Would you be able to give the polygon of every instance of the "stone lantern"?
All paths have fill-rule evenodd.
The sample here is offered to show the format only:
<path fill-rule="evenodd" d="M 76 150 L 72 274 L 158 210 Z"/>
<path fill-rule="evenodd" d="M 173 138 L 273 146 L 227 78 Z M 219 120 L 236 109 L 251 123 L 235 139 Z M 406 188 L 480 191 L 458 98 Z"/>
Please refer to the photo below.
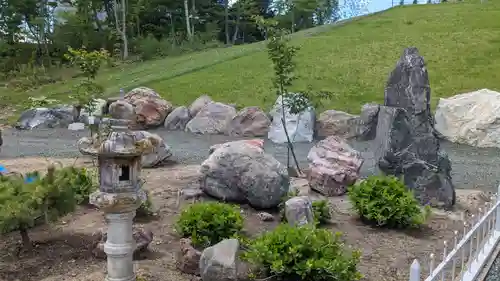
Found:
<path fill-rule="evenodd" d="M 133 237 L 133 220 L 136 210 L 146 198 L 146 193 L 141 188 L 143 182 L 140 178 L 141 158 L 145 145 L 137 141 L 134 133 L 128 130 L 128 121 L 113 119 L 109 120 L 112 130 L 107 137 L 99 142 L 98 146 L 95 146 L 98 162 L 100 190 L 90 195 L 90 203 L 103 210 L 108 223 L 107 238 L 104 248 L 107 258 L 107 281 L 129 281 L 136 280 L 133 264 L 133 254 L 136 247 L 136 243 Z"/>

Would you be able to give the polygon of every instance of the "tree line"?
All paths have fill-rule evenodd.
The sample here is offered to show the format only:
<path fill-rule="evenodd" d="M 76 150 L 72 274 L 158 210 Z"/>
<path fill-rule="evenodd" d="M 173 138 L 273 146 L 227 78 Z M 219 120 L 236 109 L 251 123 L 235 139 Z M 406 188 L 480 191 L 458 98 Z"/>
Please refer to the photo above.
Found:
<path fill-rule="evenodd" d="M 181 1 L 165 0 L 0 0 L 0 67 L 3 72 L 15 71 L 19 66 L 28 63 L 50 67 L 58 63 L 65 63 L 64 55 L 69 48 L 85 48 L 90 51 L 104 49 L 117 58 L 126 60 L 134 58 L 147 59 L 159 56 L 173 55 L 188 51 L 223 45 L 245 44 L 264 40 L 267 36 L 252 19 L 256 16 L 276 20 L 281 28 L 285 28 L 293 32 L 337 21 L 341 16 L 338 0 L 239 0 L 235 2 L 227 0 L 185 0 Z"/>

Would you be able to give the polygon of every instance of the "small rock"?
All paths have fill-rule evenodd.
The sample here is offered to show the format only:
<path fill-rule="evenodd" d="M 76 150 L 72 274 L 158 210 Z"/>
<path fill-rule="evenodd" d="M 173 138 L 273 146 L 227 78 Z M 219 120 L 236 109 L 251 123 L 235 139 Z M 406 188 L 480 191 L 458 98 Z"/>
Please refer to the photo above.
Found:
<path fill-rule="evenodd" d="M 237 255 L 239 248 L 239 241 L 236 239 L 225 239 L 217 244 L 207 248 L 202 252 L 199 265 L 201 277 L 203 281 L 236 281 L 238 276 L 237 269 Z"/>
<path fill-rule="evenodd" d="M 72 123 L 68 125 L 68 130 L 75 131 L 80 131 L 85 129 L 85 124 L 80 122 L 75 122 L 77 123 Z"/>
<path fill-rule="evenodd" d="M 258 216 L 261 221 L 272 221 L 274 220 L 274 216 L 272 214 L 265 212 L 261 212 L 257 214 L 259 215 Z"/>
<path fill-rule="evenodd" d="M 181 190 L 182 198 L 185 200 L 193 199 L 194 198 L 198 198 L 204 194 L 204 192 L 200 189 L 202 188 L 185 188 Z"/>
<path fill-rule="evenodd" d="M 201 252 L 197 250 L 193 247 L 190 238 L 184 238 L 180 240 L 180 249 L 177 253 L 177 257 L 176 266 L 180 271 L 188 274 L 199 275 L 200 271 L 199 263 L 200 263 Z"/>
<path fill-rule="evenodd" d="M 291 225 L 301 226 L 314 223 L 314 215 L 312 207 L 312 203 L 309 197 L 304 196 L 293 197 L 289 199 L 285 202 L 285 215 L 288 222 Z"/>

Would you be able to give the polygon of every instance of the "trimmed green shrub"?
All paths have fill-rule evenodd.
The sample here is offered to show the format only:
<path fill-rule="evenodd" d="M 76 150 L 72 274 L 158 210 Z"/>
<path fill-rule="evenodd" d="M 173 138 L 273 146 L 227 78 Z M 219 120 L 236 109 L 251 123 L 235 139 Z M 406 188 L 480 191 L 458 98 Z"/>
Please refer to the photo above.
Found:
<path fill-rule="evenodd" d="M 243 259 L 256 266 L 264 272 L 258 272 L 267 276 L 274 276 L 274 280 L 285 281 L 305 280 L 312 281 L 349 281 L 358 280 L 362 277 L 361 273 L 357 270 L 357 265 L 360 260 L 360 251 L 355 251 L 351 252 L 345 251 L 345 247 L 341 240 L 341 233 L 334 234 L 329 230 L 316 228 L 311 226 L 295 227 L 286 224 L 282 224 L 270 232 L 265 233 L 249 243 L 247 251 L 243 255 Z"/>
<path fill-rule="evenodd" d="M 428 215 L 429 209 L 422 210 L 418 202 L 413 195 L 399 179 L 393 176 L 373 176 L 351 187 L 348 193 L 349 198 L 355 210 L 364 222 L 378 226 L 384 226 L 394 228 L 416 227 L 424 223 Z"/>
<path fill-rule="evenodd" d="M 190 205 L 182 212 L 176 224 L 176 231 L 183 237 L 190 237 L 194 246 L 198 246 L 207 247 L 216 244 L 224 239 L 237 237 L 243 226 L 243 218 L 238 207 L 232 205 L 216 202 L 203 202 Z"/>

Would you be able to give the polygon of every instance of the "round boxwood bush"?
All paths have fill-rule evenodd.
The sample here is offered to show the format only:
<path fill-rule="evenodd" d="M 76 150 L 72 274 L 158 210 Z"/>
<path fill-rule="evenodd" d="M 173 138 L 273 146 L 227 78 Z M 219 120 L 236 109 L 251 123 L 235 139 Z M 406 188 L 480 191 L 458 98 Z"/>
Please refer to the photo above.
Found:
<path fill-rule="evenodd" d="M 399 179 L 393 176 L 373 176 L 351 187 L 348 192 L 348 196 L 355 210 L 364 222 L 378 226 L 384 226 L 394 228 L 414 227 L 423 224 L 428 214 L 429 209 L 422 210 L 418 202 L 413 195 Z"/>
<path fill-rule="evenodd" d="M 272 280 L 287 281 L 297 281 L 301 280 L 316 281 L 348 281 L 359 280 L 362 276 L 357 268 L 360 258 L 360 251 L 348 252 L 341 240 L 341 233 L 333 234 L 330 230 L 317 228 L 312 226 L 295 227 L 287 224 L 281 224 L 275 229 L 262 235 L 249 243 L 247 251 L 243 255 L 243 259 L 254 265 L 262 271 L 258 273 L 268 277 L 273 276 Z"/>
<path fill-rule="evenodd" d="M 243 219 L 238 208 L 232 205 L 216 202 L 203 202 L 192 204 L 183 210 L 177 222 L 176 227 L 177 232 L 183 237 L 190 237 L 192 241 L 193 245 L 205 247 L 216 244 L 224 239 L 236 237 L 243 227 Z"/>

